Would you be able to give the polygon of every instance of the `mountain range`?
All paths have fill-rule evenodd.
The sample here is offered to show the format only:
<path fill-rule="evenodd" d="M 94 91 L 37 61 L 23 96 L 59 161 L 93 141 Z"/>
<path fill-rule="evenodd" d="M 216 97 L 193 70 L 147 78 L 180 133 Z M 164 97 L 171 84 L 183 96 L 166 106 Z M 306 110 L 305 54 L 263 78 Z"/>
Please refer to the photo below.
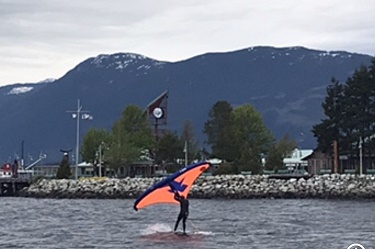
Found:
<path fill-rule="evenodd" d="M 89 111 L 93 119 L 80 121 L 80 142 L 89 128 L 98 128 L 111 129 L 114 122 L 118 120 L 127 105 L 134 104 L 143 108 L 163 92 L 168 90 L 168 128 L 181 133 L 185 120 L 191 120 L 196 134 L 203 147 L 206 138 L 203 132 L 204 123 L 207 119 L 210 108 L 219 100 L 226 100 L 234 107 L 245 104 L 251 104 L 261 113 L 268 128 L 279 138 L 287 133 L 298 142 L 299 148 L 315 148 L 316 142 L 311 131 L 313 125 L 319 123 L 324 116 L 321 105 L 326 95 L 326 89 L 333 77 L 344 83 L 361 65 L 370 65 L 372 56 L 344 51 L 322 51 L 299 47 L 288 47 L 282 48 L 259 46 L 234 51 L 218 53 L 207 53 L 177 62 L 160 61 L 139 54 L 129 53 L 102 54 L 85 60 L 69 71 L 62 78 L 35 83 L 15 84 L 0 87 L 0 114 L 2 118 L 0 129 L 0 159 L 4 162 L 23 157 L 27 165 L 37 159 L 40 153 L 47 154 L 46 162 L 59 162 L 61 158 L 61 150 L 72 150 L 74 155 L 76 143 L 76 122 L 69 111 L 77 110 L 77 102 L 79 98 L 84 111 Z"/>

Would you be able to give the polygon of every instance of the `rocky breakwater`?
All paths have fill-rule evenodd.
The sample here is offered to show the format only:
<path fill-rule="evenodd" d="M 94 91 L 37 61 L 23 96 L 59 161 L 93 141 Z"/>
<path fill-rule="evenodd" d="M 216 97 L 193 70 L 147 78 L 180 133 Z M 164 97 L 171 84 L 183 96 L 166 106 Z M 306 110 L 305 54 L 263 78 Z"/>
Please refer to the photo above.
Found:
<path fill-rule="evenodd" d="M 328 175 L 314 176 L 306 180 L 302 178 L 299 179 L 293 178 L 287 180 L 279 179 L 273 179 L 266 175 L 255 175 L 251 176 L 237 175 L 205 176 L 201 176 L 192 187 L 190 194 L 190 198 L 222 198 L 235 199 L 258 198 L 369 198 L 375 198 L 375 176 L 371 175 L 345 175 L 334 174 Z M 17 194 L 23 197 L 49 198 L 136 198 L 148 188 L 162 179 L 160 178 L 126 178 L 124 179 L 102 179 L 98 180 L 90 179 L 76 181 L 74 180 L 40 180 L 29 187 L 22 190 Z"/>

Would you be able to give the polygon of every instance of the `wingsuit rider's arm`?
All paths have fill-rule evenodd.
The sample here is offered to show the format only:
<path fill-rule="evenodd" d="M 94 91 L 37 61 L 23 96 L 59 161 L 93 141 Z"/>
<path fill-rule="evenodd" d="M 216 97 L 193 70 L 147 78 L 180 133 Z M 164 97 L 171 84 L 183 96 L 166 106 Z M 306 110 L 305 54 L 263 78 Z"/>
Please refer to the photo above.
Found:
<path fill-rule="evenodd" d="M 168 184 L 172 191 L 175 193 L 176 191 L 175 187 L 170 183 Z"/>
<path fill-rule="evenodd" d="M 178 192 L 171 183 L 170 185 L 169 183 L 169 185 L 173 191 L 174 193 L 174 199 L 178 201 L 182 201 L 181 200 L 180 196 Z"/>
<path fill-rule="evenodd" d="M 174 199 L 178 201 L 181 201 L 181 198 L 178 192 L 179 191 L 175 191 Z"/>

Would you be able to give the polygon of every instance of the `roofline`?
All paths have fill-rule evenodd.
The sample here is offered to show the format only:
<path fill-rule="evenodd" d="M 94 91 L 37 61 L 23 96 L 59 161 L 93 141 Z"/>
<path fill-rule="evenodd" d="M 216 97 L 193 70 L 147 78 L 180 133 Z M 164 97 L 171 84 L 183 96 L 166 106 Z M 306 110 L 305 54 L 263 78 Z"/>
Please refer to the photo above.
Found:
<path fill-rule="evenodd" d="M 150 102 L 149 103 L 147 106 L 145 112 L 148 108 L 149 107 L 163 96 L 167 94 L 169 90 L 165 90 L 165 91 L 153 100 Z"/>

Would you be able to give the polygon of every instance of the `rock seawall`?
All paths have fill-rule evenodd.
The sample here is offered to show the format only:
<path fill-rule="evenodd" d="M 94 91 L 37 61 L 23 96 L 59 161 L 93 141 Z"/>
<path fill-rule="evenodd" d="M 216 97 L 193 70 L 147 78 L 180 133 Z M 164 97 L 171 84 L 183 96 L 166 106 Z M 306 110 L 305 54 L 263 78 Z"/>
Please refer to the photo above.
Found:
<path fill-rule="evenodd" d="M 349 198 L 375 198 L 375 176 L 371 175 L 345 175 L 334 174 L 326 175 L 314 176 L 306 180 L 302 178 L 298 179 L 292 178 L 288 180 L 276 179 L 272 179 L 266 175 L 254 175 L 250 176 L 238 175 L 204 176 L 200 177 L 193 186 L 190 193 L 190 198 L 226 198 L 230 199 L 271 198 L 338 198 L 342 199 Z M 124 179 L 104 179 L 98 180 L 88 179 L 76 181 L 77 180 L 41 180 L 22 190 L 17 195 L 22 197 L 45 198 L 103 198 L 112 199 L 117 198 L 121 199 L 132 198 L 136 198 L 148 188 L 162 178 L 126 178 Z"/>

